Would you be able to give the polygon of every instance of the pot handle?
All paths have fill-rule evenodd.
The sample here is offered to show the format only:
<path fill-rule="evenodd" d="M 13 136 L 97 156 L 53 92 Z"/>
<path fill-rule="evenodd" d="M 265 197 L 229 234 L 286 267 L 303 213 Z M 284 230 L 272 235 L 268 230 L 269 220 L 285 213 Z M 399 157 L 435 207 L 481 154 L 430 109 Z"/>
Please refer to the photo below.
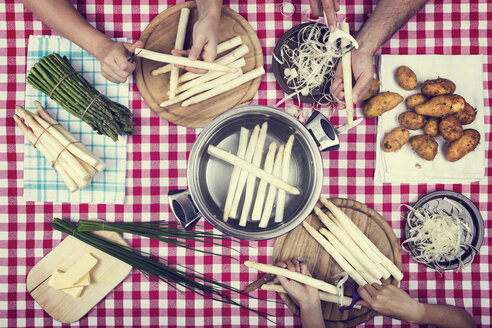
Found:
<path fill-rule="evenodd" d="M 191 198 L 189 190 L 185 189 L 186 190 L 170 190 L 168 193 L 168 198 L 170 207 L 174 215 L 180 224 L 187 230 L 191 230 L 196 224 L 202 216 L 201 215 L 196 208 Z"/>
<path fill-rule="evenodd" d="M 320 151 L 324 151 L 339 150 L 339 140 L 336 131 L 331 123 L 327 117 L 326 117 L 318 111 L 314 111 L 314 112 L 308 120 L 305 126 L 308 130 L 316 142 Z"/>

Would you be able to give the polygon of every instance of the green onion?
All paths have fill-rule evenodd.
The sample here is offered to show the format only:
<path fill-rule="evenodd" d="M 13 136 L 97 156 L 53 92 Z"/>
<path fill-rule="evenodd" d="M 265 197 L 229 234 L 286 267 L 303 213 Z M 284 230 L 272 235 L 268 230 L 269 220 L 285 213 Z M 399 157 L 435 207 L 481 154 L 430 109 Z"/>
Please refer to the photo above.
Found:
<path fill-rule="evenodd" d="M 30 69 L 27 80 L 34 88 L 48 95 L 67 111 L 85 122 L 100 134 L 104 134 L 110 137 L 113 141 L 117 141 L 118 135 L 129 134 L 133 133 L 132 113 L 128 108 L 107 98 L 98 91 L 87 81 L 79 74 L 75 71 L 66 57 L 61 57 L 57 52 L 44 57 Z"/>
<path fill-rule="evenodd" d="M 72 236 L 130 265 L 141 272 L 147 277 L 156 281 L 162 281 L 174 288 L 176 288 L 173 284 L 181 286 L 198 294 L 206 298 L 228 304 L 235 305 L 253 312 L 267 319 L 267 313 L 252 309 L 241 304 L 231 298 L 231 294 L 235 293 L 246 296 L 252 297 L 238 289 L 210 278 L 193 270 L 184 268 L 184 266 L 178 265 L 172 267 L 157 260 L 160 260 L 170 263 L 169 261 L 161 257 L 157 257 L 148 253 L 126 246 L 115 243 L 89 232 L 79 231 L 76 225 L 66 220 L 54 218 L 51 225 L 54 229 Z"/>
<path fill-rule="evenodd" d="M 108 222 L 84 220 L 79 220 L 77 227 L 78 231 L 90 232 L 91 231 L 109 231 L 134 234 L 160 241 L 173 245 L 190 249 L 202 253 L 227 257 L 237 261 L 235 257 L 202 250 L 192 247 L 188 242 L 197 242 L 206 243 L 228 248 L 240 254 L 238 250 L 232 247 L 226 246 L 211 240 L 235 241 L 221 234 L 215 234 L 207 232 L 193 231 L 189 231 L 182 229 L 180 225 L 176 222 L 163 221 L 133 222 Z M 178 238 L 186 240 L 187 242 L 176 240 Z M 241 244 L 247 246 L 238 241 L 237 242 Z"/>

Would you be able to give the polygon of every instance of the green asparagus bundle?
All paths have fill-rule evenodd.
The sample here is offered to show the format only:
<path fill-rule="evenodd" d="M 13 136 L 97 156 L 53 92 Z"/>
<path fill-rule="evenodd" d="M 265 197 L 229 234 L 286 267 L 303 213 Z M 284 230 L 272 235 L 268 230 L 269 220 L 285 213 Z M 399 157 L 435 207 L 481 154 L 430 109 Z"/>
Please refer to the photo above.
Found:
<path fill-rule="evenodd" d="M 113 141 L 117 141 L 118 135 L 129 134 L 133 133 L 132 113 L 128 108 L 107 98 L 98 91 L 80 75 L 75 71 L 66 57 L 61 57 L 57 52 L 44 57 L 32 67 L 28 75 L 27 80 L 34 88 L 41 91 L 49 96 L 70 113 L 81 119 L 92 127 L 99 134 L 104 134 L 110 137 Z"/>

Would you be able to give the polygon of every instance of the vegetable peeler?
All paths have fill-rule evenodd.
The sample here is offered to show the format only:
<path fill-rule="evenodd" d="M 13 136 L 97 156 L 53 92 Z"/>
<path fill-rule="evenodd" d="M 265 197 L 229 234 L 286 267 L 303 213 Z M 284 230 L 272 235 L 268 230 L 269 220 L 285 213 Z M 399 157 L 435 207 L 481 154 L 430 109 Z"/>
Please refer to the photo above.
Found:
<path fill-rule="evenodd" d="M 342 315 L 344 311 L 352 309 L 356 303 L 358 301 L 362 299 L 359 294 L 356 287 L 355 286 L 352 282 L 348 280 L 348 275 L 345 271 L 339 275 L 341 276 L 336 286 L 337 288 L 338 293 L 337 293 L 339 301 L 338 302 L 338 307 L 341 313 Z M 344 284 L 348 284 L 352 291 L 352 300 L 351 304 L 347 306 L 343 306 L 343 302 L 342 302 L 344 294 Z"/>

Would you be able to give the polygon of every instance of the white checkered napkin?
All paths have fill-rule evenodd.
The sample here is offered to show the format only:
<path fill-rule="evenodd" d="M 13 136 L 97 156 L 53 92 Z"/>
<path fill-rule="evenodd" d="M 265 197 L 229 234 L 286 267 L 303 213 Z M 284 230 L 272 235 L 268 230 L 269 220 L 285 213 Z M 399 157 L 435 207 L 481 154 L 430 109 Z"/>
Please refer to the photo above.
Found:
<path fill-rule="evenodd" d="M 52 202 L 124 204 L 125 194 L 126 163 L 127 151 L 127 136 L 119 136 L 119 140 L 115 143 L 107 136 L 99 135 L 88 125 L 78 118 L 69 113 L 46 95 L 34 88 L 26 82 L 25 106 L 27 110 L 35 111 L 34 100 L 39 100 L 50 114 L 106 164 L 106 168 L 94 176 L 90 185 L 84 189 L 71 193 L 65 185 L 61 177 L 51 168 L 51 164 L 26 140 L 24 147 L 24 192 L 23 196 L 25 201 Z M 113 100 L 125 106 L 129 105 L 129 83 L 115 84 L 108 81 L 100 74 L 100 62 L 87 52 L 68 40 L 58 36 L 37 36 L 31 35 L 29 39 L 27 59 L 27 74 L 30 68 L 44 56 L 55 52 L 67 57 L 75 70 L 104 95 Z"/>

